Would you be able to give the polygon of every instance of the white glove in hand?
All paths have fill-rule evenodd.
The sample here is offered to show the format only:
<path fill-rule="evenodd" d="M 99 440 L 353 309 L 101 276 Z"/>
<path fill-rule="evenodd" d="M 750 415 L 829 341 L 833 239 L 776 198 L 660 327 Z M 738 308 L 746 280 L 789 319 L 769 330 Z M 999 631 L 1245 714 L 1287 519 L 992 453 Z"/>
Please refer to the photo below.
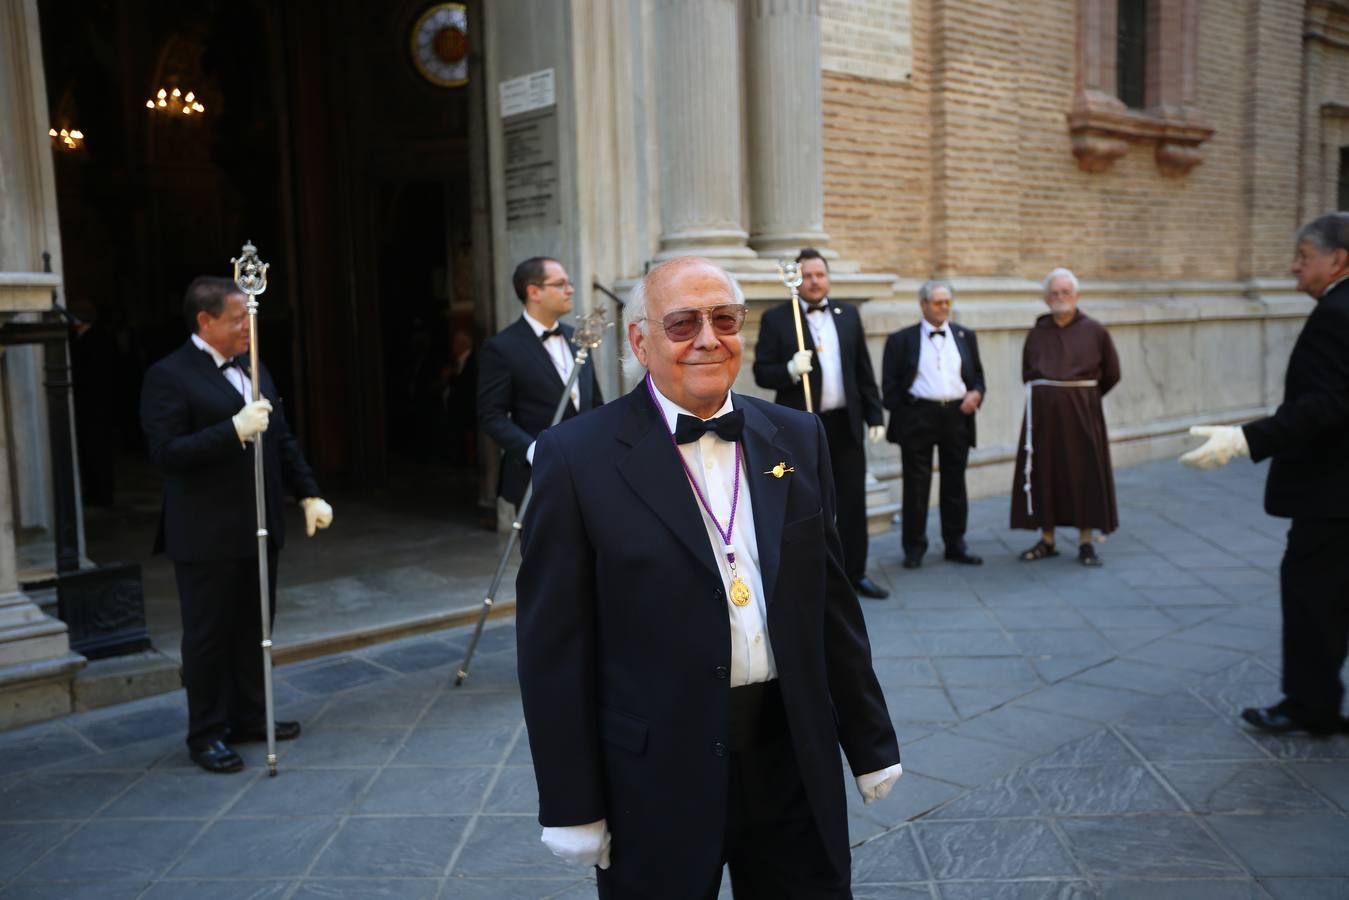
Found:
<path fill-rule="evenodd" d="M 608 869 L 610 864 L 609 853 L 611 839 L 605 818 L 596 822 L 584 825 L 560 827 L 543 827 L 541 840 L 555 856 L 570 864 Z"/>
<path fill-rule="evenodd" d="M 308 497 L 301 500 L 306 522 L 306 537 L 313 537 L 317 530 L 329 528 L 333 519 L 333 511 L 331 506 L 320 497 Z"/>
<path fill-rule="evenodd" d="M 273 408 L 269 400 L 263 398 L 256 401 L 249 402 L 231 418 L 237 435 L 241 442 L 251 441 L 258 433 L 265 432 L 269 424 L 269 414 Z"/>
<path fill-rule="evenodd" d="M 1180 462 L 1188 466 L 1206 470 L 1226 465 L 1232 458 L 1249 456 L 1249 448 L 1242 428 L 1234 426 L 1196 426 L 1189 429 L 1190 434 L 1199 437 L 1206 437 L 1208 441 L 1199 447 L 1180 456 Z"/>
<path fill-rule="evenodd" d="M 809 349 L 797 351 L 787 363 L 787 371 L 795 381 L 799 381 L 803 375 L 813 372 L 812 353 Z"/>
<path fill-rule="evenodd" d="M 882 441 L 886 435 L 886 430 L 884 425 L 874 425 L 868 427 L 868 434 L 870 442 L 874 444 Z"/>
<path fill-rule="evenodd" d="M 886 798 L 902 773 L 902 764 L 896 763 L 888 768 L 856 777 L 856 783 L 865 805 Z"/>

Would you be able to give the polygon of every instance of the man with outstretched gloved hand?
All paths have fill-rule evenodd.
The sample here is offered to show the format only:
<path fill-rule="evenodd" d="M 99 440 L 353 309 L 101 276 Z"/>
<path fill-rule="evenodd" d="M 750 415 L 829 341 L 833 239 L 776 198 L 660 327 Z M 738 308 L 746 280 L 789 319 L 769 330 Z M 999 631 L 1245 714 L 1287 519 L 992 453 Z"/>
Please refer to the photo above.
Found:
<path fill-rule="evenodd" d="M 1340 712 L 1345 690 L 1340 675 L 1349 645 L 1349 459 L 1349 213 L 1338 212 L 1315 219 L 1297 232 L 1292 270 L 1299 288 L 1317 301 L 1294 346 L 1287 368 L 1284 400 L 1273 415 L 1241 426 L 1200 426 L 1190 432 L 1207 439 L 1204 445 L 1181 456 L 1182 463 L 1206 470 L 1224 465 L 1236 456 L 1248 456 L 1255 462 L 1271 457 L 1264 505 L 1268 514 L 1292 519 L 1280 573 L 1283 632 L 1282 700 L 1273 706 L 1245 708 L 1240 715 L 1252 727 L 1270 733 L 1305 732 L 1319 736 L 1349 729 Z"/>

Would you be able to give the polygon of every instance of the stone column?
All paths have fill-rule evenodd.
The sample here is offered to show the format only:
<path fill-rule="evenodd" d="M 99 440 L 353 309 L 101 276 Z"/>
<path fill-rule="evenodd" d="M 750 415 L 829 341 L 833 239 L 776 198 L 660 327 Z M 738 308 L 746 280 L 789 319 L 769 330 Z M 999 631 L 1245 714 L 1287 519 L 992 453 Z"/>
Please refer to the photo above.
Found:
<path fill-rule="evenodd" d="M 0 323 L 47 309 L 60 277 L 40 272 L 42 250 L 52 251 L 59 271 L 59 236 L 47 124 L 47 105 L 35 0 L 0 0 L 0 110 L 4 110 L 4 127 L 0 129 Z M 34 390 L 14 391 L 10 382 L 16 373 L 30 373 L 32 384 L 41 385 L 35 354 L 0 350 L 0 730 L 70 712 L 74 673 L 86 662 L 70 651 L 66 624 L 43 613 L 19 587 L 15 546 L 15 521 L 20 509 L 11 486 L 32 489 L 35 475 L 23 466 L 10 437 L 48 453 L 45 427 L 35 433 L 31 418 L 16 422 L 11 402 L 27 411 L 46 410 L 42 396 Z M 19 478 L 12 477 L 11 468 L 19 468 Z"/>
<path fill-rule="evenodd" d="M 751 209 L 750 245 L 760 256 L 776 258 L 810 245 L 823 250 L 829 240 L 823 229 L 823 167 L 819 0 L 749 0 L 747 7 L 747 77 L 749 88 L 749 161 Z"/>
<path fill-rule="evenodd" d="M 688 254 L 730 259 L 754 256 L 747 247 L 742 208 L 742 132 L 741 128 L 739 12 L 736 0 L 655 0 L 651 20 L 655 51 L 655 83 L 662 237 L 659 259 Z"/>

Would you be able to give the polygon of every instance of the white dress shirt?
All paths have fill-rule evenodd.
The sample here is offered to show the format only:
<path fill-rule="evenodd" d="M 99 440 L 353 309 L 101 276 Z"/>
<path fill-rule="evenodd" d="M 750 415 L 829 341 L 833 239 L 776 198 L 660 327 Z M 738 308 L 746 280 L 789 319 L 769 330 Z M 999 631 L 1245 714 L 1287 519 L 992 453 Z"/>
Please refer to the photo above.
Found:
<path fill-rule="evenodd" d="M 574 366 L 574 359 L 569 344 L 560 331 L 542 343 L 563 383 L 566 384 Z M 526 313 L 522 312 L 523 317 L 536 336 L 540 336 L 549 329 Z M 574 384 L 571 389 L 572 404 L 579 413 L 579 389 Z M 555 323 L 554 328 L 560 327 Z"/>
<path fill-rule="evenodd" d="M 235 365 L 219 373 L 240 393 L 245 402 L 251 402 L 251 381 L 239 365 Z M 209 354 L 218 368 L 229 360 L 195 333 L 191 335 L 191 339 L 195 346 Z"/>
<path fill-rule="evenodd" d="M 936 330 L 925 318 L 920 323 L 920 350 L 917 374 L 909 392 L 918 399 L 938 401 L 960 400 L 966 395 L 966 388 L 961 375 L 961 357 L 951 331 L 952 325 L 949 320 L 942 328 L 943 334 L 933 334 Z"/>
<path fill-rule="evenodd" d="M 773 680 L 777 675 L 766 623 L 764 590 L 760 571 L 756 532 L 748 480 L 748 467 L 742 451 L 739 496 L 732 533 L 732 548 L 735 555 L 737 573 L 751 591 L 747 606 L 737 607 L 730 599 L 731 576 L 723 539 L 705 509 L 695 496 L 710 544 L 719 566 L 731 629 L 731 660 L 730 687 Z M 721 526 L 725 527 L 730 519 L 735 478 L 736 445 L 723 440 L 714 433 L 706 433 L 697 441 L 677 446 L 679 451 Z M 679 414 L 693 415 L 665 397 L 651 382 L 669 433 L 673 434 Z M 723 405 L 713 418 L 733 412 L 733 404 L 729 392 Z"/>
<path fill-rule="evenodd" d="M 810 311 L 806 302 L 802 301 L 802 309 L 814 346 L 821 373 L 821 396 L 816 399 L 815 407 L 817 412 L 846 408 L 846 399 L 842 369 L 841 350 L 832 307 L 826 297 L 824 309 Z"/>

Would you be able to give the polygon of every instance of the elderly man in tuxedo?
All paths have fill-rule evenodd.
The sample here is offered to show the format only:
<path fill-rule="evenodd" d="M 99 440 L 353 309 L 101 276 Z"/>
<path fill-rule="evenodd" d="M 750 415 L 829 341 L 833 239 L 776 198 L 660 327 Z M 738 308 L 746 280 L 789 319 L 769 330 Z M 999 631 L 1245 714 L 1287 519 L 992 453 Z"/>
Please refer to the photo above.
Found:
<path fill-rule="evenodd" d="M 1297 232 L 1292 270 L 1298 288 L 1317 301 L 1293 348 L 1286 371 L 1284 400 L 1273 415 L 1241 426 L 1199 426 L 1190 432 L 1208 438 L 1205 444 L 1181 457 L 1181 462 L 1201 468 L 1219 467 L 1239 455 L 1256 461 L 1271 458 L 1264 501 L 1267 514 L 1292 519 L 1280 573 L 1283 625 L 1282 700 L 1273 706 L 1244 708 L 1241 719 L 1258 730 L 1271 733 L 1302 732 L 1320 735 L 1349 730 L 1341 711 L 1345 691 L 1341 676 L 1349 643 L 1349 451 L 1349 213 L 1339 212 L 1314 219 Z"/>
<path fill-rule="evenodd" d="M 164 499 L 155 552 L 165 552 L 174 564 L 182 621 L 182 675 L 188 702 L 188 747 L 192 760 L 208 772 L 226 773 L 240 770 L 244 763 L 229 743 L 263 740 L 266 728 L 254 467 L 255 437 L 262 433 L 271 615 L 275 614 L 278 553 L 286 542 L 281 500 L 284 485 L 302 500 L 308 536 L 332 523 L 333 510 L 324 500 L 286 420 L 279 395 L 265 366 L 257 373 L 248 371 L 249 334 L 244 296 L 229 279 L 205 276 L 195 279 L 185 293 L 184 314 L 192 334 L 184 344 L 146 371 L 139 412 L 150 458 L 164 475 Z M 277 721 L 276 739 L 295 739 L 301 731 L 298 721 Z M 251 401 L 252 377 L 259 377 L 262 400 Z"/>
<path fill-rule="evenodd" d="M 513 274 L 513 288 L 523 307 L 521 317 L 485 342 L 478 355 L 477 409 L 480 428 L 503 450 L 497 493 L 518 508 L 530 483 L 534 440 L 551 424 L 555 410 L 573 366 L 577 348 L 572 343 L 573 328 L 559 320 L 572 310 L 573 286 L 564 267 L 556 259 L 535 256 L 520 263 Z M 593 367 L 579 375 L 563 414 L 564 420 L 604 403 Z"/>
<path fill-rule="evenodd" d="M 953 293 L 949 282 L 928 280 L 919 290 L 921 321 L 890 336 L 885 345 L 882 368 L 883 404 L 891 411 L 888 438 L 900 446 L 903 469 L 902 547 L 904 568 L 918 569 L 928 546 L 926 534 L 934 447 L 941 465 L 940 514 L 946 560 L 976 566 L 983 560 L 970 552 L 964 540 L 968 514 L 965 473 L 969 451 L 975 444 L 975 415 L 985 396 L 984 377 L 974 330 L 949 322 Z"/>
<path fill-rule="evenodd" d="M 732 278 L 707 259 L 683 258 L 661 263 L 635 287 L 628 305 L 632 374 L 642 376 L 634 391 L 595 412 L 544 432 L 537 447 L 534 496 L 524 526 L 517 613 L 519 676 L 539 791 L 543 842 L 563 859 L 597 867 L 601 898 L 715 898 L 726 863 L 736 898 L 850 897 L 850 857 L 840 744 L 865 801 L 885 796 L 900 773 L 898 743 L 875 675 L 860 605 L 842 567 L 828 447 L 819 418 L 731 392 L 742 358 L 743 296 Z"/>

